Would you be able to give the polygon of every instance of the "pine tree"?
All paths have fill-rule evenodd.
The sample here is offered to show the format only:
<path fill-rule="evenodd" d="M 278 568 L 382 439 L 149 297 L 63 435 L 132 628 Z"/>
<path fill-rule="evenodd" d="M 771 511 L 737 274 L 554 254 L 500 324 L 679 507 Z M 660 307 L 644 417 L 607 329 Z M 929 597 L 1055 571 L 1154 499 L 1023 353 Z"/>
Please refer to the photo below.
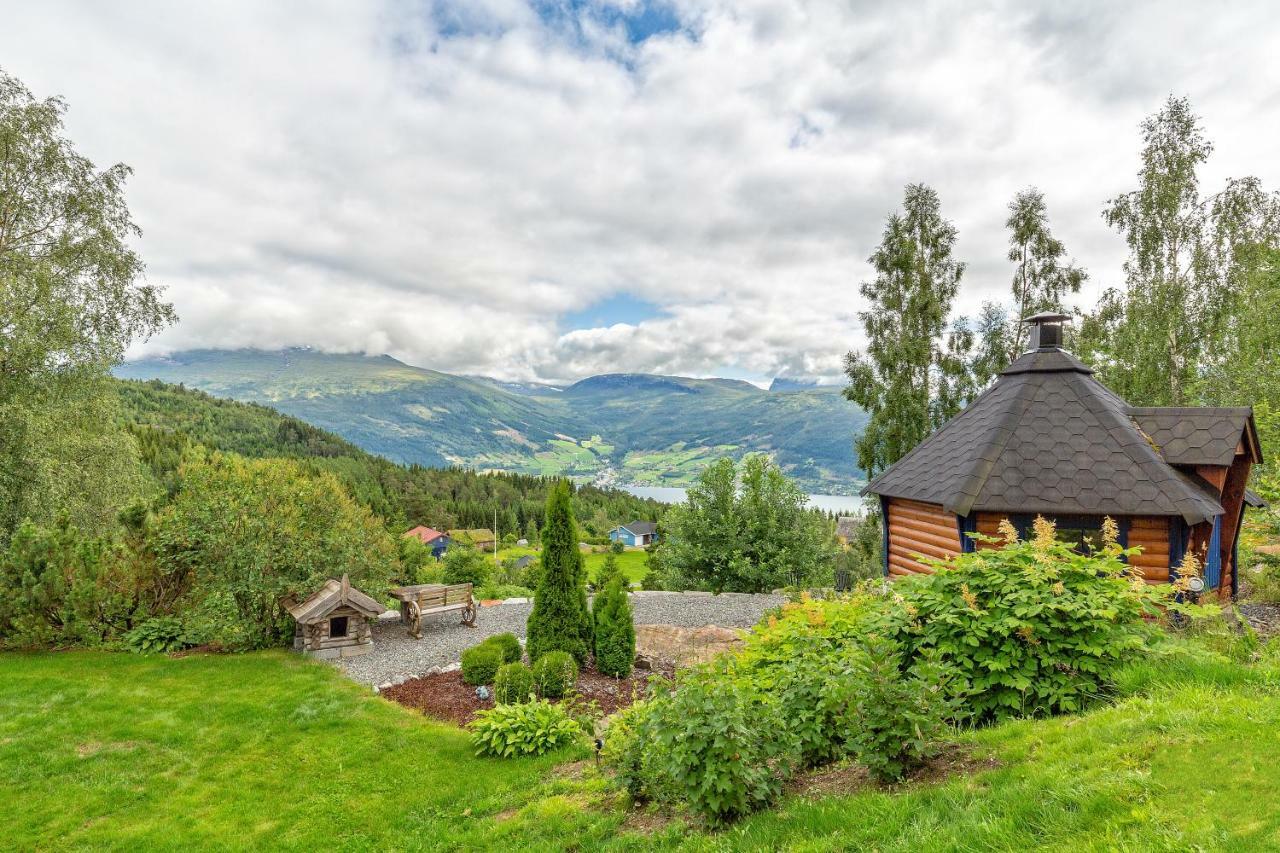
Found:
<path fill-rule="evenodd" d="M 592 627 L 585 589 L 585 570 L 578 544 L 578 536 L 571 504 L 570 488 L 567 481 L 560 481 L 550 491 L 547 502 L 545 523 L 542 529 L 541 577 L 535 595 L 534 607 L 527 621 L 528 651 L 532 662 L 548 652 L 560 650 L 571 653 L 581 664 L 585 662 L 592 645 Z"/>
<path fill-rule="evenodd" d="M 597 669 L 603 674 L 624 678 L 631 674 L 635 656 L 635 633 L 632 609 L 620 574 L 615 574 L 595 600 L 594 614 L 595 622 L 595 657 Z"/>
<path fill-rule="evenodd" d="M 597 591 L 601 591 L 605 590 L 614 577 L 620 577 L 620 570 L 617 563 L 616 555 L 610 551 L 606 556 L 602 566 L 594 582 L 594 587 Z"/>

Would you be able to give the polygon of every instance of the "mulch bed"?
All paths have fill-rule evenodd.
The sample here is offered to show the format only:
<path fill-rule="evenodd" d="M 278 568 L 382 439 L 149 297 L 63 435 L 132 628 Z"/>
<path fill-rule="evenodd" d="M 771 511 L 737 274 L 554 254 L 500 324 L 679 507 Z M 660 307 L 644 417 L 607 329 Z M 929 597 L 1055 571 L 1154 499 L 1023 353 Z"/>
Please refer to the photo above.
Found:
<path fill-rule="evenodd" d="M 481 700 L 476 697 L 476 688 L 464 683 L 460 671 L 452 671 L 415 678 L 385 689 L 380 693 L 386 698 L 440 720 L 464 726 L 473 719 L 477 712 L 494 707 L 494 699 Z M 656 664 L 653 671 L 635 670 L 628 679 L 619 679 L 599 673 L 593 666 L 585 667 L 580 674 L 573 698 L 582 702 L 595 702 L 605 716 L 626 707 L 646 695 L 650 675 L 672 678 L 673 670 L 669 665 Z"/>

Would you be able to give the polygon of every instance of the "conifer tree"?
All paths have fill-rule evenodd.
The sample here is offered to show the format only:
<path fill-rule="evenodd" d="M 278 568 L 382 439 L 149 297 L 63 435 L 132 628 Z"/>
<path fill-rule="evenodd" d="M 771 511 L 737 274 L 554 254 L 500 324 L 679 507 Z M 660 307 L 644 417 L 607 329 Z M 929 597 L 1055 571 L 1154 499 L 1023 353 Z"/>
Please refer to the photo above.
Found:
<path fill-rule="evenodd" d="M 570 488 L 567 481 L 559 481 L 551 490 L 548 497 L 545 522 L 541 532 L 542 548 L 541 560 L 542 570 L 532 611 L 527 622 L 528 651 L 532 662 L 548 652 L 560 650 L 573 655 L 580 664 L 585 662 L 592 645 L 592 624 L 587 605 L 583 559 L 578 547 L 578 536 L 571 504 Z"/>
<path fill-rule="evenodd" d="M 595 657 L 597 669 L 603 674 L 624 678 L 631 674 L 635 656 L 635 633 L 632 609 L 620 574 L 614 574 L 601 593 L 597 594 L 594 604 L 595 630 Z"/>

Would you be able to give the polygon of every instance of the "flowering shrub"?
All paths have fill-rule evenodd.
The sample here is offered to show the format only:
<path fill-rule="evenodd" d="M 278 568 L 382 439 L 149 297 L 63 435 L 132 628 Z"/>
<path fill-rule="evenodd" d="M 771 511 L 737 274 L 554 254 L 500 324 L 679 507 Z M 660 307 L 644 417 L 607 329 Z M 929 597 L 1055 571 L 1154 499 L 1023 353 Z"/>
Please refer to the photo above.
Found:
<path fill-rule="evenodd" d="M 967 711 L 976 721 L 1076 711 L 1104 692 L 1117 668 L 1142 652 L 1153 632 L 1143 617 L 1161 615 L 1163 608 L 1183 609 L 1173 598 L 1178 589 L 1148 584 L 1120 558 L 1137 551 L 1123 549 L 1117 544 L 1115 522 L 1104 522 L 1102 547 L 1087 556 L 1056 540 L 1053 523 L 1037 517 L 1031 541 L 1021 541 L 1011 525 L 1002 523 L 1003 547 L 959 555 L 946 563 L 932 560 L 937 572 L 896 584 L 895 605 L 885 622 L 889 632 L 917 660 L 928 653 L 954 669 L 965 690 Z M 1189 576 L 1195 565 L 1184 564 Z"/>
<path fill-rule="evenodd" d="M 477 755 L 491 755 L 501 757 L 524 755 L 538 755 L 573 743 L 581 733 L 581 728 L 562 708 L 544 701 L 534 701 L 520 704 L 500 704 L 489 710 L 480 711 L 469 725 Z"/>

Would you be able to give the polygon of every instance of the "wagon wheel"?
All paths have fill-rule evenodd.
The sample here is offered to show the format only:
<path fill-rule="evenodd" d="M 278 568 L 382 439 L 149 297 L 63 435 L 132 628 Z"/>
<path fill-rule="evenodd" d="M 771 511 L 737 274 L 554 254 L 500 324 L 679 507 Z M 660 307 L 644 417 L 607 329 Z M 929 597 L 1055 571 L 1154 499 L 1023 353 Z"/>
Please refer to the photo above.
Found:
<path fill-rule="evenodd" d="M 469 603 L 462 613 L 462 617 L 461 624 L 470 627 L 475 627 L 477 612 L 476 607 L 474 603 Z"/>
<path fill-rule="evenodd" d="M 407 611 L 409 618 L 409 624 L 408 635 L 415 639 L 421 639 L 421 611 L 417 602 L 412 601 L 407 603 Z"/>

